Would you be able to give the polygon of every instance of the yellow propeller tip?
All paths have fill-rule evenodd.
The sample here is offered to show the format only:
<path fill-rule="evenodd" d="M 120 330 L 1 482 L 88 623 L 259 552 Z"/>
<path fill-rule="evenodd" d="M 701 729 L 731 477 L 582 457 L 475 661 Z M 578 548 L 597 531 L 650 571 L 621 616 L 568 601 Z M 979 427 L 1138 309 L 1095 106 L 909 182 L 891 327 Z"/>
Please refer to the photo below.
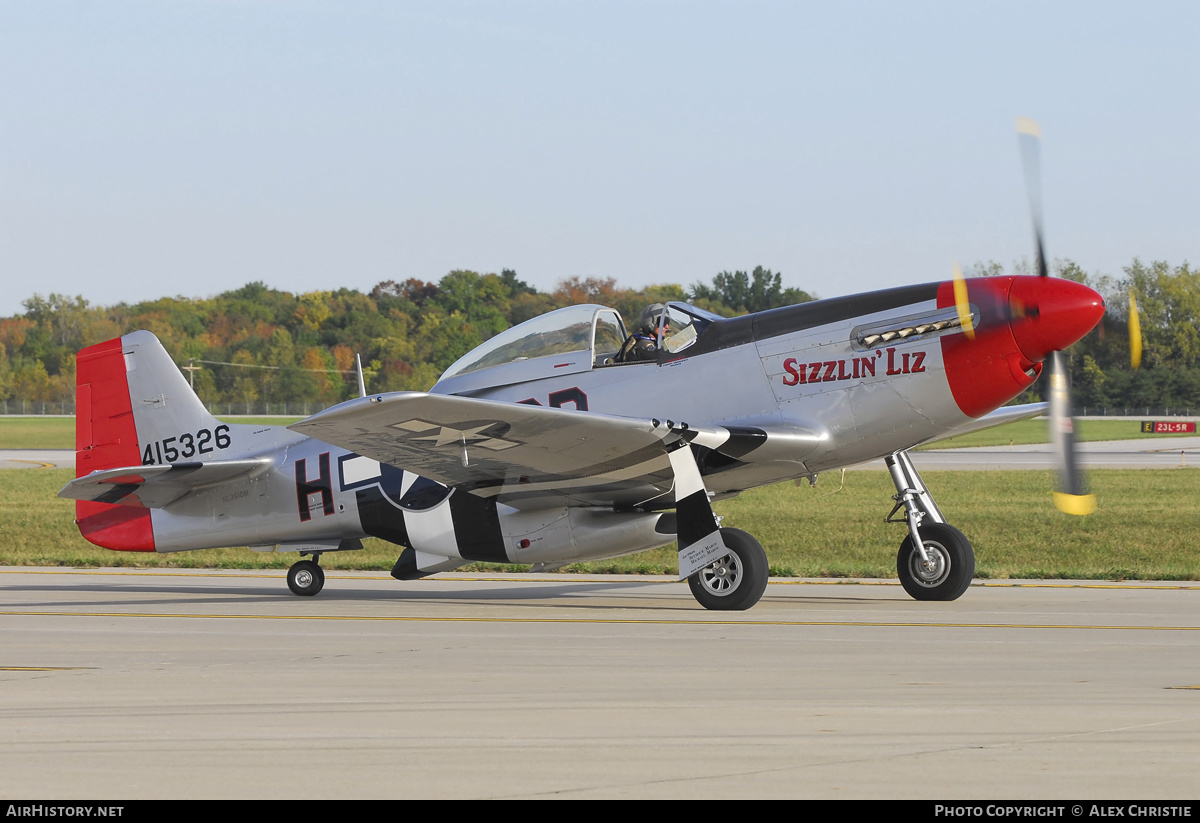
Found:
<path fill-rule="evenodd" d="M 1140 329 L 1140 319 L 1138 314 L 1135 294 L 1132 288 L 1129 292 L 1129 318 L 1128 322 L 1130 338 L 1131 364 L 1133 369 L 1139 369 L 1142 357 L 1142 341 Z"/>
<path fill-rule="evenodd" d="M 1021 116 L 1016 116 L 1016 128 L 1018 133 L 1027 134 L 1040 139 L 1041 135 L 1040 125 L 1033 119 Z"/>
<path fill-rule="evenodd" d="M 1053 497 L 1055 505 L 1058 510 L 1068 514 L 1079 516 L 1089 515 L 1095 512 L 1097 506 L 1095 496 L 1091 494 L 1083 495 L 1075 495 L 1058 492 L 1054 492 Z"/>
<path fill-rule="evenodd" d="M 956 308 L 962 329 L 969 340 L 973 340 L 975 337 L 972 312 L 970 306 L 967 286 L 957 262 L 953 263 L 953 288 Z"/>

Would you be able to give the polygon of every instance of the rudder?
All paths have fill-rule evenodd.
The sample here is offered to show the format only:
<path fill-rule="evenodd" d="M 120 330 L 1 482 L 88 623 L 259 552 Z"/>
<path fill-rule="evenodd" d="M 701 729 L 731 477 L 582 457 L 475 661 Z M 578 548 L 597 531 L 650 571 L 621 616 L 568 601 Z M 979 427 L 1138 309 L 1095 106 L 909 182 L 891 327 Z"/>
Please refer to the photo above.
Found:
<path fill-rule="evenodd" d="M 139 331 L 82 350 L 77 357 L 76 426 L 76 477 L 100 470 L 203 459 L 229 429 L 209 414 L 157 338 L 151 332 Z M 135 506 L 76 501 L 76 522 L 85 538 L 95 544 L 116 550 L 151 551 L 155 549 L 150 511 Z"/>
<path fill-rule="evenodd" d="M 126 367 L 120 338 L 83 349 L 77 356 L 76 419 L 76 476 L 81 477 L 93 471 L 140 464 L 140 455 L 126 376 Z M 112 549 L 140 551 L 154 551 L 154 545 L 150 514 L 146 509 L 79 500 L 76 504 L 76 524 L 84 538 L 97 545 Z"/>

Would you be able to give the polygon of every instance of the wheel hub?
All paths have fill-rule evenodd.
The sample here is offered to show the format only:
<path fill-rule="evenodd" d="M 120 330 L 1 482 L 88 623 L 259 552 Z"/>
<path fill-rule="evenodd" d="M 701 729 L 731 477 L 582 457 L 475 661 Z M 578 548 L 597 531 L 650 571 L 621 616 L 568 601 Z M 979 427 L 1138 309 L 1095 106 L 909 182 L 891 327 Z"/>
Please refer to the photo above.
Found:
<path fill-rule="evenodd" d="M 297 585 L 303 588 L 309 588 L 313 583 L 313 575 L 311 571 L 307 570 L 300 570 L 295 576 L 295 581 Z"/>
<path fill-rule="evenodd" d="M 738 586 L 741 580 L 741 572 L 739 560 L 736 555 L 731 553 L 710 565 L 700 572 L 700 579 L 706 589 L 718 596 L 724 596 L 733 592 Z"/>
<path fill-rule="evenodd" d="M 914 578 L 923 585 L 930 586 L 936 585 L 945 578 L 949 570 L 949 557 L 944 548 L 935 543 L 925 541 L 924 546 L 929 561 L 923 561 L 917 553 L 913 551 L 911 566 Z"/>

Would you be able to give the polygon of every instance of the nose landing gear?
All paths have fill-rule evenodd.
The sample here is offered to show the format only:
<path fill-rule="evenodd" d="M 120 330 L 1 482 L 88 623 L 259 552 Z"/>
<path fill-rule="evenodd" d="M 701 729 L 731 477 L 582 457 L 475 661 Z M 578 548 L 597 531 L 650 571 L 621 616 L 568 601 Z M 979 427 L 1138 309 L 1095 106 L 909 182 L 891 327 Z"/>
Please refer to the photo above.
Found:
<path fill-rule="evenodd" d="M 900 581 L 906 592 L 915 599 L 925 601 L 953 601 L 965 592 L 973 578 L 975 566 L 974 552 L 969 540 L 956 528 L 946 523 L 905 450 L 884 459 L 898 492 L 894 497 L 896 504 L 886 520 L 890 522 L 906 522 L 910 533 L 901 544 L 897 558 L 897 570 Z M 905 511 L 904 521 L 891 519 L 902 507 Z"/>
<path fill-rule="evenodd" d="M 932 523 L 921 528 L 920 533 L 926 557 L 922 558 L 916 549 L 911 535 L 904 540 L 898 552 L 897 569 L 901 583 L 907 593 L 915 599 L 929 601 L 940 600 L 947 601 L 956 599 L 966 591 L 973 577 L 975 562 L 972 548 L 966 537 L 955 527 L 942 523 Z"/>

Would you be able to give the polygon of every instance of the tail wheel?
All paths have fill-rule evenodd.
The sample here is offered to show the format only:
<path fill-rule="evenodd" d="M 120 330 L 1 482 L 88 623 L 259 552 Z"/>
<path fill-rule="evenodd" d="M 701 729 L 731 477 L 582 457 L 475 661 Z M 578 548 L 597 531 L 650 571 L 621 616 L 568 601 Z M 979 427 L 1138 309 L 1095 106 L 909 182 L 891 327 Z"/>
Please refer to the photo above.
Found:
<path fill-rule="evenodd" d="M 311 560 L 301 560 L 291 566 L 288 572 L 287 579 L 289 589 L 298 596 L 313 596 L 319 593 L 323 587 L 325 579 L 324 573 L 319 564 Z"/>
<path fill-rule="evenodd" d="M 929 561 L 923 561 L 910 536 L 906 537 L 900 547 L 897 558 L 897 570 L 901 583 L 908 594 L 915 599 L 925 601 L 948 601 L 957 599 L 967 590 L 974 576 L 975 558 L 971 544 L 959 530 L 947 524 L 933 523 L 920 528 L 921 539 Z"/>
<path fill-rule="evenodd" d="M 720 534 L 730 553 L 722 558 L 697 572 L 687 579 L 694 598 L 704 607 L 711 610 L 746 610 L 755 605 L 765 591 L 769 574 L 769 567 L 766 555 L 760 543 L 748 533 L 737 529 L 721 528 Z"/>

